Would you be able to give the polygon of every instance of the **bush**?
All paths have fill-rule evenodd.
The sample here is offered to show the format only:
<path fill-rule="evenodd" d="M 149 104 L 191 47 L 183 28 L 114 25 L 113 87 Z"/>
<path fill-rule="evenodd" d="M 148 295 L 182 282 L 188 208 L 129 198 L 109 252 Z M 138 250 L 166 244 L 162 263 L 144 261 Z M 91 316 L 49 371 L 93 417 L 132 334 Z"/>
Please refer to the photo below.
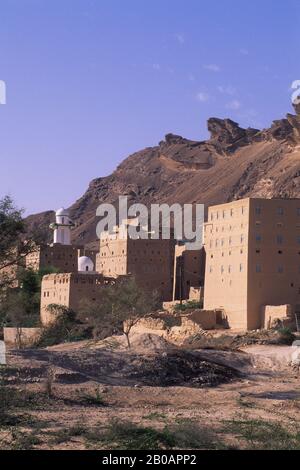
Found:
<path fill-rule="evenodd" d="M 35 347 L 47 347 L 66 342 L 74 342 L 91 338 L 91 328 L 82 324 L 77 320 L 74 312 L 62 306 L 50 306 L 52 311 L 56 311 L 56 320 L 43 330 L 42 334 L 35 344 Z"/>
<path fill-rule="evenodd" d="M 194 301 L 189 301 L 185 303 L 176 305 L 175 307 L 175 311 L 184 311 L 182 312 L 189 310 L 203 309 L 203 301 L 199 301 L 199 302 L 192 300 Z"/>
<path fill-rule="evenodd" d="M 279 336 L 278 341 L 279 344 L 283 344 L 290 345 L 295 341 L 296 337 L 292 332 L 290 328 L 284 327 L 283 328 L 279 328 L 277 331 Z"/>

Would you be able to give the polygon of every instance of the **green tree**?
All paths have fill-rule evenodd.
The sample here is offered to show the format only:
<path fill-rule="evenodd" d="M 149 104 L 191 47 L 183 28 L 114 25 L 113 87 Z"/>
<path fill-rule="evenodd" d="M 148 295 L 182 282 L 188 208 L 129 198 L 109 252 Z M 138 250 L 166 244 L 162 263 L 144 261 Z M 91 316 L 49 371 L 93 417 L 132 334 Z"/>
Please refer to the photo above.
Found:
<path fill-rule="evenodd" d="M 23 214 L 23 210 L 18 209 L 15 205 L 13 201 L 9 196 L 6 196 L 0 200 L 0 294 L 4 294 L 2 290 L 13 284 L 18 273 L 18 268 L 24 266 L 25 257 L 30 253 L 35 251 L 38 244 L 44 240 L 44 235 L 40 230 L 36 230 L 34 234 L 26 233 L 26 225 L 22 216 Z"/>
<path fill-rule="evenodd" d="M 56 268 L 48 267 L 37 272 L 31 269 L 21 269 L 17 276 L 19 287 L 7 290 L 6 294 L 0 303 L 0 326 L 10 325 L 16 327 L 22 326 L 25 327 L 38 326 L 40 319 L 41 284 L 43 275 L 59 272 Z"/>
<path fill-rule="evenodd" d="M 147 317 L 161 306 L 161 303 L 157 292 L 147 292 L 140 288 L 134 278 L 130 278 L 122 282 L 116 284 L 113 289 L 113 304 L 111 312 L 112 320 L 122 324 L 123 328 L 123 333 L 126 338 L 129 350 L 131 346 L 130 339 L 130 333 L 133 327 L 138 323 L 140 319 Z"/>
<path fill-rule="evenodd" d="M 89 322 L 93 326 L 94 336 L 98 337 L 102 336 L 108 332 L 122 332 L 126 337 L 128 348 L 130 348 L 130 332 L 140 319 L 149 315 L 160 307 L 161 303 L 156 292 L 147 292 L 140 288 L 133 277 L 117 281 L 113 286 L 103 287 L 101 302 L 83 301 L 80 307 L 79 312 L 81 321 Z"/>

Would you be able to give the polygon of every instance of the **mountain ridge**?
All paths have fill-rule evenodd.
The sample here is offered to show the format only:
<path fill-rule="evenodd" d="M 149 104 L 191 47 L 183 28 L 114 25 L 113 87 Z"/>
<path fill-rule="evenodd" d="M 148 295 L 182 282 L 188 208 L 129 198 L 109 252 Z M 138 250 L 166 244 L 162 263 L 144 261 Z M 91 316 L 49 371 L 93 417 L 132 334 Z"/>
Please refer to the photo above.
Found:
<path fill-rule="evenodd" d="M 149 147 L 134 153 L 121 162 L 110 176 L 96 178 L 91 181 L 86 192 L 68 209 L 75 224 L 72 237 L 74 243 L 85 244 L 91 247 L 96 247 L 96 209 L 100 203 L 110 203 L 117 205 L 119 195 L 127 195 L 130 203 L 143 203 L 148 206 L 152 203 L 202 203 L 208 205 L 223 203 L 246 197 L 300 197 L 300 105 L 294 105 L 296 114 L 287 114 L 286 118 L 274 121 L 270 128 L 261 130 L 250 128 L 244 129 L 230 119 L 209 118 L 208 129 L 211 135 L 210 139 L 203 141 L 194 141 L 175 134 L 168 134 L 157 146 Z M 54 211 L 47 211 L 27 217 L 26 221 L 31 231 L 35 226 L 46 227 L 54 220 Z"/>

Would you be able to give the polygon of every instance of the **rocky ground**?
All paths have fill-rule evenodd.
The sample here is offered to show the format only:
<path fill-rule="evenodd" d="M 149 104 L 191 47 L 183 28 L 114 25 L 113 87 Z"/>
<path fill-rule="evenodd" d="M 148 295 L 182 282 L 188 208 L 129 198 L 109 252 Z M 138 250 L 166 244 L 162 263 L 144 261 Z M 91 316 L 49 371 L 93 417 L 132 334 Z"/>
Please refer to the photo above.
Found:
<path fill-rule="evenodd" d="M 280 352 L 286 355 L 288 346 L 249 346 L 242 351 L 192 350 L 170 347 L 160 338 L 143 338 L 133 344 L 132 352 L 125 351 L 121 343 L 113 340 L 100 343 L 88 342 L 58 346 L 42 350 L 9 351 L 7 366 L 1 368 L 0 403 L 0 448 L 7 449 L 232 449 L 300 449 L 300 391 L 299 372 L 291 368 L 286 361 L 280 361 Z M 264 358 L 265 347 L 268 360 Z"/>

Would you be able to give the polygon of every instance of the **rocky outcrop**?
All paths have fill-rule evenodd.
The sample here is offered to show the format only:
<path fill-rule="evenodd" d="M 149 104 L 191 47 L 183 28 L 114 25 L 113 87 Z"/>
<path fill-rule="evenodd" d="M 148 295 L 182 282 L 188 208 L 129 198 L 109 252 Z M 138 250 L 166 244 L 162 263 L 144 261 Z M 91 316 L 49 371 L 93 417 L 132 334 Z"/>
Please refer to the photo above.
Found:
<path fill-rule="evenodd" d="M 296 115 L 288 113 L 285 119 L 278 120 L 274 121 L 269 132 L 271 136 L 278 140 L 284 140 L 288 142 L 293 145 L 297 145 L 300 144 L 300 104 L 294 104 L 293 106 L 295 110 Z"/>
<path fill-rule="evenodd" d="M 291 140 L 293 143 L 300 144 L 300 117 L 299 113 L 298 115 L 287 114 L 287 119 L 292 129 Z"/>
<path fill-rule="evenodd" d="M 237 123 L 229 119 L 210 118 L 208 121 L 208 129 L 211 134 L 211 143 L 215 144 L 217 150 L 231 153 L 235 151 L 240 147 L 245 145 L 249 145 L 253 140 L 254 136 L 256 136 L 260 131 L 256 129 L 251 128 L 245 129 L 241 128 Z"/>

